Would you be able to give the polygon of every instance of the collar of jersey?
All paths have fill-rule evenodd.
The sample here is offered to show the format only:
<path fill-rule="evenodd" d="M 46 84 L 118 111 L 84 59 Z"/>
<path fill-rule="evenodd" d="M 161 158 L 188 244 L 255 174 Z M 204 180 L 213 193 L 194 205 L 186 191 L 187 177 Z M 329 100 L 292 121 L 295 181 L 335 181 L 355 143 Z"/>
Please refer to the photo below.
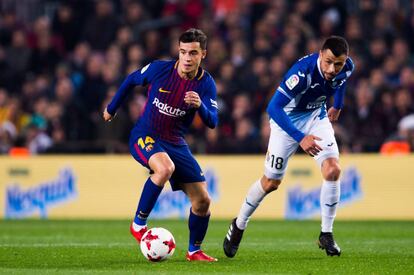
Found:
<path fill-rule="evenodd" d="M 189 81 L 194 80 L 201 80 L 201 79 L 204 75 L 204 69 L 201 68 L 201 66 L 199 66 L 198 71 L 196 75 L 193 79 L 189 79 Z M 177 60 L 174 66 L 174 68 L 176 71 L 179 76 L 178 71 L 178 65 L 179 61 Z"/>
<path fill-rule="evenodd" d="M 320 68 L 320 58 L 318 54 L 317 65 L 317 67 L 320 74 L 323 79 L 325 80 L 322 72 Z"/>

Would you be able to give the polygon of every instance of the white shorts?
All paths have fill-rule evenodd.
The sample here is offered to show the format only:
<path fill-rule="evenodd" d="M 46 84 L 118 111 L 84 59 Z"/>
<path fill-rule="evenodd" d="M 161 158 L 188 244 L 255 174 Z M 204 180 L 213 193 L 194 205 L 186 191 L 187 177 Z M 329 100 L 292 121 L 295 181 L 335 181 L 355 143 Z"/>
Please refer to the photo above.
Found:
<path fill-rule="evenodd" d="M 274 179 L 282 179 L 287 167 L 289 158 L 295 153 L 299 146 L 299 144 L 282 129 L 271 119 L 270 122 L 270 127 L 271 131 L 269 141 L 265 162 L 265 171 L 264 173 L 267 178 Z M 302 127 L 298 129 L 307 135 L 314 135 L 320 137 L 322 141 L 316 141 L 322 150 L 319 154 L 313 157 L 321 167 L 324 160 L 331 158 L 339 159 L 339 152 L 332 126 L 327 117 L 320 119 L 316 114 Z"/>

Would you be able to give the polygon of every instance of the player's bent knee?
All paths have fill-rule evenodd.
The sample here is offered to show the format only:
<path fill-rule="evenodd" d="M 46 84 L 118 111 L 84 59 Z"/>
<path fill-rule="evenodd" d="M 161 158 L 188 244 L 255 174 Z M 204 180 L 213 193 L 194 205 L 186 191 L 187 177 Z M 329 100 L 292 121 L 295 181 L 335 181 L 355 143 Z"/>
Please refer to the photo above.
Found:
<path fill-rule="evenodd" d="M 208 196 L 203 196 L 193 201 L 192 206 L 192 210 L 195 214 L 204 216 L 205 215 L 208 213 L 211 201 L 210 197 L 207 195 Z"/>
<path fill-rule="evenodd" d="M 159 169 L 155 171 L 154 177 L 155 175 L 158 179 L 159 177 L 161 181 L 164 182 L 168 181 L 171 177 L 175 169 L 174 164 L 169 164 L 171 165 L 166 165 Z"/>
<path fill-rule="evenodd" d="M 329 165 L 325 170 L 324 176 L 326 180 L 332 181 L 336 181 L 338 180 L 340 176 L 341 170 L 339 166 L 340 165 L 334 164 L 333 165 Z"/>
<path fill-rule="evenodd" d="M 271 179 L 264 176 L 261 181 L 262 183 L 263 190 L 267 193 L 277 190 L 280 184 L 281 184 L 281 180 L 279 179 Z"/>

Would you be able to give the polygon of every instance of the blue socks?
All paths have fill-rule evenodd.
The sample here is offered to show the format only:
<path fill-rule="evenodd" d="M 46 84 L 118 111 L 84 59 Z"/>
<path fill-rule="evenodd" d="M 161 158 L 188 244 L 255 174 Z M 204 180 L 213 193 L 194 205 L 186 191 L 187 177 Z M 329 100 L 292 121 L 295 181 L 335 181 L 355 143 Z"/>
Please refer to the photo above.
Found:
<path fill-rule="evenodd" d="M 194 214 L 190 208 L 190 213 L 188 223 L 189 230 L 190 232 L 189 247 L 188 252 L 193 252 L 201 249 L 201 244 L 206 234 L 208 226 L 210 215 L 203 217 L 204 216 L 199 216 Z"/>
<path fill-rule="evenodd" d="M 146 221 L 156 202 L 163 188 L 158 186 L 152 182 L 151 178 L 149 177 L 145 183 L 144 186 L 138 206 L 134 220 L 134 224 L 135 223 L 139 225 L 146 225 Z"/>
<path fill-rule="evenodd" d="M 151 178 L 148 178 L 144 186 L 140 199 L 134 220 L 134 223 L 142 226 L 146 225 L 146 221 L 158 198 L 163 188 L 158 186 L 152 182 Z M 206 234 L 208 226 L 210 215 L 206 216 L 199 216 L 193 213 L 190 208 L 190 213 L 188 222 L 188 226 L 190 233 L 189 243 L 189 247 L 188 251 L 192 252 L 200 250 L 201 244 Z"/>

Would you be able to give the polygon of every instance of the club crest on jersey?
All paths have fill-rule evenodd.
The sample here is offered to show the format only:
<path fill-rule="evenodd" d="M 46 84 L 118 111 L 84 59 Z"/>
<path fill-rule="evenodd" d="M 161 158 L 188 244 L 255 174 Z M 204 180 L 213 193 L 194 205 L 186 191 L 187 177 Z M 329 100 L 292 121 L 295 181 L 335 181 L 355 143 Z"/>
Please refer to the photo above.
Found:
<path fill-rule="evenodd" d="M 175 108 L 171 106 L 166 103 L 160 102 L 158 98 L 155 97 L 152 103 L 154 105 L 157 107 L 159 112 L 165 115 L 173 117 L 181 117 L 185 115 L 186 113 L 187 112 L 178 108 Z"/>
<path fill-rule="evenodd" d="M 146 146 L 145 149 L 148 153 L 149 152 L 153 149 L 153 146 L 154 145 L 150 144 Z"/>
<path fill-rule="evenodd" d="M 290 76 L 285 82 L 286 86 L 291 90 L 299 83 L 299 79 L 298 75 L 294 74 Z"/>

